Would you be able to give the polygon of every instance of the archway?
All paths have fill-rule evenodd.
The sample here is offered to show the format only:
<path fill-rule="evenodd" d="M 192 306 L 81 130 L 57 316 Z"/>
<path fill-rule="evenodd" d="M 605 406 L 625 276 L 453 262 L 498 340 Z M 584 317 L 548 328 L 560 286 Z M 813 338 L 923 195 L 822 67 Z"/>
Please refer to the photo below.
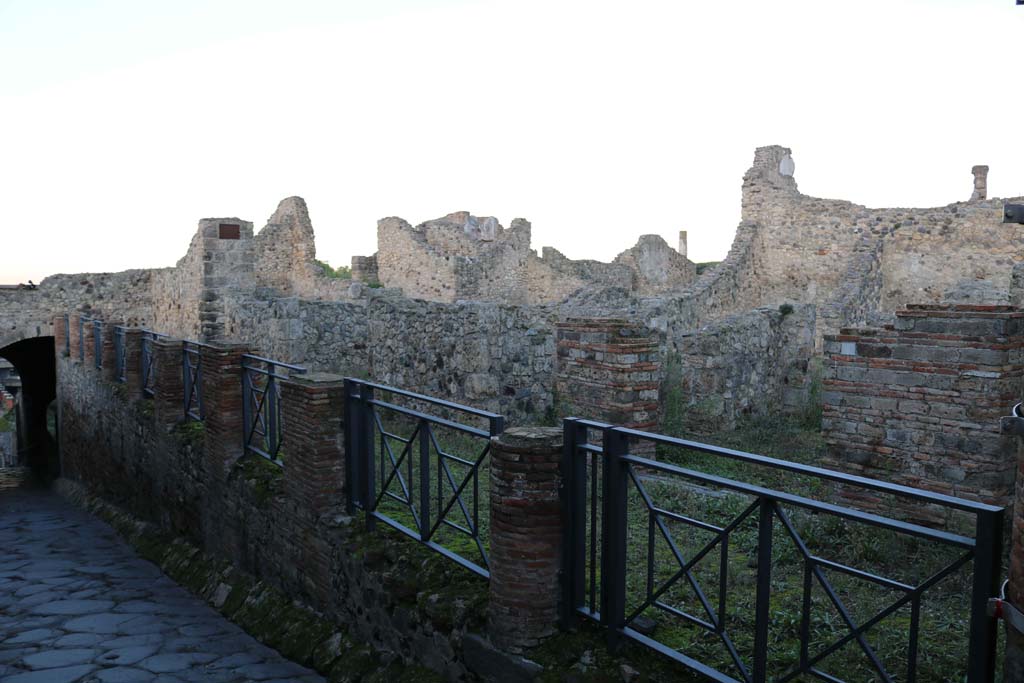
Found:
<path fill-rule="evenodd" d="M 58 442 L 48 429 L 48 409 L 56 397 L 56 371 L 54 338 L 50 336 L 26 337 L 0 347 L 0 355 L 14 365 L 22 383 L 20 407 L 17 416 L 17 441 L 20 464 L 29 467 L 37 480 L 46 483 L 60 475 Z"/>

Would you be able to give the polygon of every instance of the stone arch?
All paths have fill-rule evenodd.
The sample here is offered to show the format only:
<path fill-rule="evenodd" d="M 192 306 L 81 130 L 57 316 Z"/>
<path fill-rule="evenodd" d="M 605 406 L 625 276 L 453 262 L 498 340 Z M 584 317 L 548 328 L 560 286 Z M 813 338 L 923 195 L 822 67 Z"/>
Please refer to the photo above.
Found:
<path fill-rule="evenodd" d="M 0 337 L 0 355 L 11 363 L 21 378 L 22 387 L 20 405 L 17 416 L 17 442 L 20 462 L 31 469 L 35 477 L 42 481 L 49 481 L 60 475 L 58 445 L 47 428 L 47 414 L 50 406 L 56 398 L 56 363 L 52 321 L 38 324 L 27 324 L 4 332 Z"/>

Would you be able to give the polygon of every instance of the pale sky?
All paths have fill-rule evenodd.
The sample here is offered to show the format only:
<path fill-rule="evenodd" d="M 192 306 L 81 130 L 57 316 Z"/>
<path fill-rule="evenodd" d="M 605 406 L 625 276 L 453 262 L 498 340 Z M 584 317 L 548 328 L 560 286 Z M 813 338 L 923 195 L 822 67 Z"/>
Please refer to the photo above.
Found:
<path fill-rule="evenodd" d="M 261 228 L 281 198 L 298 194 L 308 201 L 320 258 L 339 266 L 376 250 L 376 219 L 397 214 L 414 224 L 455 210 L 533 222 L 533 247 L 554 246 L 572 258 L 610 259 L 646 233 L 660 233 L 674 246 L 679 229 L 688 229 L 691 259 L 718 260 L 727 252 L 738 221 L 741 179 L 758 145 L 779 144 L 793 148 L 798 185 L 806 194 L 847 199 L 872 206 L 933 206 L 969 198 L 973 164 L 988 163 L 990 196 L 1024 195 L 1024 9 L 1010 0 L 617 0 L 426 0 L 270 1 L 0 0 L 0 284 L 64 272 L 96 272 L 171 265 L 183 255 L 201 217 L 239 216 Z"/>

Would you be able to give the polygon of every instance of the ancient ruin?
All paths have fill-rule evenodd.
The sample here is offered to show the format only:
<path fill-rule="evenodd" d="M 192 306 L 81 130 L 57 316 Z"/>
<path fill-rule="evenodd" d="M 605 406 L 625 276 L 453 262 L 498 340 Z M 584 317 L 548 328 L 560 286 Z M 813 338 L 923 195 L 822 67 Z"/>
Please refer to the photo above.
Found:
<path fill-rule="evenodd" d="M 642 626 L 607 591 L 625 591 L 627 568 L 601 554 L 601 605 L 596 598 L 597 556 L 582 549 L 626 547 L 626 526 L 596 524 L 598 469 L 602 478 L 601 518 L 627 517 L 627 481 L 645 496 L 662 495 L 671 477 L 694 476 L 701 484 L 670 488 L 676 496 L 710 495 L 736 518 L 733 526 L 694 522 L 705 532 L 722 533 L 738 558 L 726 573 L 752 570 L 756 577 L 732 587 L 767 625 L 772 576 L 771 524 L 797 535 L 777 492 L 691 473 L 659 460 L 664 449 L 688 449 L 785 470 L 788 464 L 666 436 L 667 406 L 726 430 L 749 416 L 822 408 L 825 466 L 870 480 L 805 468 L 802 473 L 835 484 L 824 501 L 806 501 L 808 543 L 831 541 L 822 521 L 876 512 L 870 523 L 929 542 L 973 548 L 972 652 L 995 647 L 981 606 L 996 584 L 1002 510 L 1017 494 L 1016 438 L 999 427 L 1022 393 L 1024 296 L 1024 226 L 1003 223 L 1003 200 L 987 198 L 987 167 L 975 167 L 971 199 L 936 209 L 877 209 L 800 194 L 789 149 L 765 146 L 743 178 L 742 220 L 727 258 L 698 275 L 680 231 L 677 250 L 656 235 L 642 235 L 610 263 L 571 260 L 551 247 L 533 250 L 530 222 L 456 212 L 415 225 L 395 216 L 379 220 L 377 253 L 353 258 L 350 277 L 337 277 L 317 261 L 313 225 L 304 199 L 284 198 L 261 230 L 240 217 L 202 219 L 186 253 L 173 268 L 52 276 L 35 288 L 0 288 L 0 347 L 23 375 L 17 410 L 19 457 L 40 470 L 60 468 L 62 494 L 110 520 L 209 603 L 301 663 L 324 673 L 348 665 L 338 643 L 367 642 L 365 661 L 385 667 L 376 653 L 403 652 L 401 666 L 423 666 L 452 680 L 498 680 L 509 669 L 529 680 L 538 665 L 519 657 L 558 637 L 558 625 L 617 609 L 618 624 Z M 377 546 L 381 525 L 461 564 L 458 574 L 394 540 Z M 382 491 L 410 467 L 391 497 L 415 513 L 390 519 L 374 497 L 378 463 Z M 454 550 L 432 535 L 456 514 L 471 541 Z M 279 411 L 263 422 L 262 437 L 287 424 L 269 452 L 251 444 L 266 400 Z M 443 453 L 436 434 L 456 431 L 476 461 Z M 764 675 L 769 635 L 765 625 L 753 639 L 754 670 Z M 921 488 L 910 505 L 892 506 L 897 484 Z M 631 509 L 683 522 L 678 513 L 633 501 Z M 950 533 L 964 513 L 977 519 L 970 539 Z M 788 580 L 787 591 L 807 590 L 802 566 Z M 654 557 L 656 519 L 641 530 Z M 403 419 L 385 426 L 376 411 L 390 409 Z M 968 595 L 962 585 L 950 601 L 962 609 Z M 157 532 L 126 517 L 124 509 L 156 525 Z M 169 546 L 151 539 L 153 532 L 178 538 Z M 445 593 L 452 582 L 473 598 Z M 702 624 L 717 637 L 727 629 Z M 252 607 L 267 604 L 275 619 Z M 738 503 L 735 490 L 755 497 Z"/>

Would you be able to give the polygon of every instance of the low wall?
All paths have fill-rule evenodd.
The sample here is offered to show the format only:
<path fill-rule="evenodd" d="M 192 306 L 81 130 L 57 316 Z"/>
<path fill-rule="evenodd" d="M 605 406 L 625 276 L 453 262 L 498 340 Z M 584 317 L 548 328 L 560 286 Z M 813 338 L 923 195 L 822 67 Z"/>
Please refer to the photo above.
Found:
<path fill-rule="evenodd" d="M 957 306 L 919 306 L 897 313 L 896 325 L 889 329 L 851 329 L 826 337 L 823 431 L 828 444 L 826 465 L 847 472 L 1003 506 L 1011 504 L 1016 467 L 1016 439 L 1000 433 L 1000 418 L 1009 414 L 1021 395 L 1024 372 L 1024 311 L 1004 306 Z M 893 503 L 870 497 L 856 500 L 858 506 L 883 509 Z M 926 510 L 914 507 L 910 513 L 929 523 L 945 523 Z"/>
<path fill-rule="evenodd" d="M 58 396 L 63 474 L 105 500 L 157 526 L 164 532 L 185 538 L 213 556 L 226 559 L 241 570 L 346 627 L 377 650 L 442 673 L 449 680 L 467 680 L 471 677 L 462 660 L 462 639 L 471 627 L 482 625 L 488 584 L 418 545 L 385 532 L 370 537 L 344 513 L 344 499 L 339 493 L 318 504 L 314 491 L 337 489 L 339 466 L 323 467 L 310 460 L 316 452 L 302 446 L 323 436 L 305 434 L 293 418 L 291 434 L 286 432 L 287 463 L 282 469 L 255 455 L 224 460 L 224 452 L 237 453 L 241 431 L 225 433 L 213 425 L 215 415 L 209 413 L 206 423 L 165 424 L 162 417 L 181 410 L 180 402 L 161 407 L 161 397 L 141 400 L 131 387 L 106 381 L 92 365 L 58 355 Z M 341 409 L 334 398 L 295 400 L 286 386 L 282 400 L 320 425 L 316 406 Z M 208 400 L 208 410 L 220 414 L 226 405 Z M 238 392 L 238 375 L 224 396 Z M 204 364 L 208 392 L 213 374 Z"/>

